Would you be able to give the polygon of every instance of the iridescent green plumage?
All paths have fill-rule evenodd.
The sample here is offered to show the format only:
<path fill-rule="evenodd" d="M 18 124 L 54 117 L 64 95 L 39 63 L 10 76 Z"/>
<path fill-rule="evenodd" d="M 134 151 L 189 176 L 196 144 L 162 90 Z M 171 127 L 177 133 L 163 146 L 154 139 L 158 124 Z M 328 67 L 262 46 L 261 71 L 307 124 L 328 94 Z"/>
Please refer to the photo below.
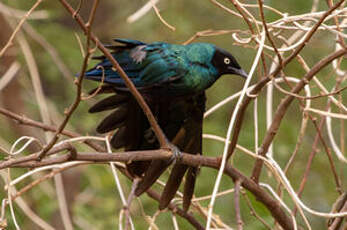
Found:
<path fill-rule="evenodd" d="M 202 129 L 203 115 L 205 108 L 205 90 L 211 86 L 222 74 L 235 74 L 246 77 L 246 73 L 241 68 L 231 54 L 208 43 L 196 43 L 188 45 L 178 45 L 159 42 L 148 44 L 139 41 L 122 39 L 115 39 L 124 45 L 107 47 L 113 50 L 112 54 L 144 97 L 169 141 L 182 151 L 193 154 L 202 154 Z M 100 81 L 103 75 L 105 84 L 102 91 L 116 93 L 91 107 L 90 112 L 97 112 L 114 109 L 98 126 L 97 131 L 103 133 L 117 129 L 111 141 L 113 148 L 125 148 L 125 150 L 142 150 L 155 149 L 159 147 L 157 140 L 144 114 L 133 97 L 128 91 L 118 73 L 114 71 L 111 64 L 105 57 L 96 57 L 101 60 L 95 67 L 87 72 L 85 78 Z M 183 177 L 186 173 L 186 182 L 184 190 L 184 198 L 183 207 L 187 211 L 194 190 L 197 168 L 175 163 L 161 197 L 160 208 L 165 208 L 174 196 L 179 187 Z M 171 163 L 172 161 L 154 160 L 150 162 L 132 162 L 127 165 L 128 171 L 134 176 L 142 177 L 142 180 L 136 189 L 135 194 L 139 196 L 150 187 Z"/>
<path fill-rule="evenodd" d="M 184 95 L 199 92 L 208 88 L 217 80 L 220 75 L 219 70 L 212 64 L 212 60 L 216 51 L 227 52 L 217 48 L 213 45 L 208 43 L 195 43 L 188 45 L 180 45 L 158 42 L 147 44 L 138 41 L 117 39 L 116 41 L 126 44 L 123 46 L 109 46 L 109 48 L 114 50 L 113 55 L 134 83 L 136 87 L 143 88 L 164 87 L 168 84 L 166 94 L 175 95 Z M 120 88 L 124 87 L 124 83 L 117 72 L 112 69 L 112 64 L 102 56 L 102 62 L 98 64 L 91 70 L 86 73 L 86 78 L 100 81 L 102 74 L 105 73 L 105 82 L 112 84 Z M 233 57 L 230 54 L 229 58 L 235 69 L 241 69 Z"/>

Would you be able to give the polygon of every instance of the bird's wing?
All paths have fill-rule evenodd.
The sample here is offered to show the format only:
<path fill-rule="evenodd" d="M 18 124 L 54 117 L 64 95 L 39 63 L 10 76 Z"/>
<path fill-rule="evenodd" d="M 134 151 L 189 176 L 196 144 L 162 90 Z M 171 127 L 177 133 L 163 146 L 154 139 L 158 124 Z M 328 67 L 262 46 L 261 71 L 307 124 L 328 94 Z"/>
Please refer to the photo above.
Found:
<path fill-rule="evenodd" d="M 98 133 L 104 133 L 118 128 L 111 140 L 112 148 L 125 148 L 125 150 L 136 150 L 155 149 L 159 147 L 154 134 L 145 116 L 133 97 L 129 93 L 125 92 L 118 93 L 115 89 L 114 94 L 100 101 L 90 108 L 89 112 L 94 113 L 109 110 L 113 110 L 97 127 Z M 174 100 L 164 100 L 160 98 L 161 102 L 151 101 L 150 106 L 159 123 L 169 140 L 183 152 L 194 154 L 200 154 L 202 142 L 202 127 L 203 115 L 205 108 L 205 93 L 192 96 L 177 98 Z M 198 168 L 191 167 L 178 163 L 173 168 L 170 175 L 161 197 L 160 208 L 163 209 L 168 205 L 176 193 L 181 183 L 183 177 L 186 173 L 186 180 L 184 190 L 184 198 L 183 207 L 187 211 L 193 195 Z M 138 196 L 147 190 L 161 175 L 168 167 L 172 161 L 155 160 L 151 162 L 147 161 L 135 161 L 127 164 L 127 169 L 132 175 L 143 177 L 135 192 Z M 113 92 L 108 87 L 101 92 Z"/>
<path fill-rule="evenodd" d="M 185 99 L 170 105 L 170 110 L 166 116 L 167 124 L 160 127 L 162 127 L 172 143 L 180 149 L 181 151 L 193 154 L 200 154 L 202 151 L 202 127 L 203 115 L 205 108 L 205 92 Z M 188 210 L 193 194 L 198 167 L 189 167 L 183 164 L 176 163 L 171 172 L 163 192 L 162 192 L 159 209 L 163 209 L 166 208 L 176 193 L 187 170 L 188 170 L 184 191 L 184 199 L 183 206 L 185 210 Z M 147 190 L 160 176 L 170 164 L 170 161 L 156 160 L 151 162 L 151 163 L 146 171 L 142 180 L 136 189 L 134 193 L 138 196 Z M 159 121 L 164 120 L 163 116 L 159 116 Z M 174 134 L 170 130 L 174 130 Z"/>
<path fill-rule="evenodd" d="M 185 46 L 173 46 L 165 43 L 157 43 L 147 44 L 132 40 L 116 40 L 124 45 L 107 47 L 113 50 L 112 54 L 126 72 L 137 88 L 147 88 L 170 85 L 175 85 L 177 89 L 187 87 L 182 79 L 191 76 L 192 69 L 200 73 L 208 73 L 200 63 L 191 61 L 185 55 Z M 108 132 L 118 128 L 111 141 L 113 148 L 119 148 L 124 147 L 128 150 L 154 149 L 158 147 L 158 143 L 142 111 L 130 94 L 122 91 L 127 88 L 117 72 L 113 70 L 110 61 L 102 56 L 97 58 L 102 61 L 86 73 L 85 78 L 100 81 L 104 76 L 104 81 L 112 86 L 118 94 L 105 99 L 93 106 L 89 112 L 97 112 L 110 109 L 116 109 L 99 124 L 97 130 L 100 133 Z M 204 92 L 194 96 L 190 95 L 179 99 L 171 99 L 159 98 L 160 102 L 150 94 L 146 95 L 150 97 L 149 104 L 159 123 L 169 140 L 182 151 L 194 154 L 201 153 L 202 121 L 205 104 L 205 97 Z M 173 168 L 161 199 L 160 208 L 165 208 L 173 198 L 179 187 L 183 177 L 188 169 L 187 178 L 188 184 L 186 183 L 184 191 L 184 208 L 188 209 L 194 188 L 197 168 L 190 168 L 184 165 L 177 163 Z M 171 163 L 170 161 L 152 161 L 148 166 L 149 162 L 134 162 L 127 165 L 129 172 L 143 178 L 135 192 L 137 196 L 146 191 L 158 178 Z M 124 93 L 125 99 L 121 95 Z"/>
<path fill-rule="evenodd" d="M 106 46 L 113 51 L 112 53 L 113 57 L 117 60 L 120 65 L 137 88 L 149 88 L 166 84 L 179 78 L 185 75 L 186 71 L 179 58 L 172 50 L 170 44 L 159 42 L 148 44 L 134 40 L 120 39 L 116 39 L 116 41 L 124 45 Z M 112 63 L 104 56 L 94 57 L 94 59 L 102 60 L 96 66 L 86 72 L 85 78 L 100 81 L 104 78 L 104 82 L 111 84 L 120 89 L 125 89 L 125 83 L 117 71 L 112 68 Z"/>

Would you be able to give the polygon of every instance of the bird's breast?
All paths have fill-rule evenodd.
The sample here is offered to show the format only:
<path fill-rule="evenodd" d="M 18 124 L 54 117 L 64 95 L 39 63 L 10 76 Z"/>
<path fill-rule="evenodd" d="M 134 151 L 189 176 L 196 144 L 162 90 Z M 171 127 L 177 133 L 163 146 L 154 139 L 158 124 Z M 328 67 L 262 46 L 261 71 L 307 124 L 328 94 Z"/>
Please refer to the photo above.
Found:
<path fill-rule="evenodd" d="M 189 90 L 196 93 L 196 92 L 200 92 L 205 90 L 211 86 L 215 81 L 216 77 L 214 72 L 210 71 L 206 64 L 202 69 L 201 66 L 194 65 L 190 68 L 189 72 L 184 78 L 185 83 L 184 84 L 188 86 Z"/>

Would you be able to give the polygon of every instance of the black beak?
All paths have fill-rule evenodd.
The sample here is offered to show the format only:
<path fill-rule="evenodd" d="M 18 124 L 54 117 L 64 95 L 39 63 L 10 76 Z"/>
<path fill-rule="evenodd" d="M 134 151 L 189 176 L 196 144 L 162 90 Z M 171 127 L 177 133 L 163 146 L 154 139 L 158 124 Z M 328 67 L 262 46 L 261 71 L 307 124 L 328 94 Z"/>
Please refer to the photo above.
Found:
<path fill-rule="evenodd" d="M 236 75 L 243 76 L 241 77 L 247 78 L 248 76 L 247 72 L 246 72 L 242 69 L 241 68 L 239 69 L 231 67 L 231 73 Z"/>

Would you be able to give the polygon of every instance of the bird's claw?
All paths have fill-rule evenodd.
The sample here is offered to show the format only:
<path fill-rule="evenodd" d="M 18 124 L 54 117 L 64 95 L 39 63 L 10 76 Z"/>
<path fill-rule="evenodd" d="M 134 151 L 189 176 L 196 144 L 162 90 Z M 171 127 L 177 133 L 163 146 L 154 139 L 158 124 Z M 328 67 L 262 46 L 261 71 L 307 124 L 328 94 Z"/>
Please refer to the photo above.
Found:
<path fill-rule="evenodd" d="M 173 144 L 170 143 L 168 147 L 172 154 L 172 158 L 171 156 L 170 162 L 173 162 L 175 164 L 181 160 L 183 155 L 182 154 L 182 153 L 178 147 Z"/>

